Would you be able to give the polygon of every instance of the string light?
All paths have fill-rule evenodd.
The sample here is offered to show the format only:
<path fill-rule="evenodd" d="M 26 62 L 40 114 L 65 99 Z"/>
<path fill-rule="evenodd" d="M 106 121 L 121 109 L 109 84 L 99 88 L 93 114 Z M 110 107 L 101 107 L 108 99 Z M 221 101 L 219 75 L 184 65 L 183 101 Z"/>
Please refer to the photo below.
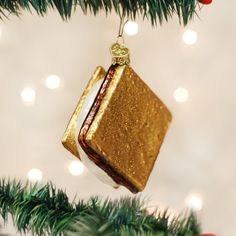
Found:
<path fill-rule="evenodd" d="M 35 99 L 36 93 L 34 89 L 27 87 L 29 88 L 24 88 L 21 93 L 21 97 L 23 102 L 28 105 L 30 105 L 34 103 Z"/>
<path fill-rule="evenodd" d="M 176 102 L 180 103 L 187 102 L 189 97 L 189 93 L 187 89 L 183 88 L 177 88 L 174 92 L 173 97 L 174 95 L 174 100 L 175 98 Z"/>
<path fill-rule="evenodd" d="M 42 171 L 38 169 L 34 168 L 35 169 L 31 169 L 28 173 L 27 176 L 29 181 L 32 182 L 40 182 L 42 180 L 43 174 L 42 176 Z"/>
<path fill-rule="evenodd" d="M 51 90 L 56 89 L 60 87 L 61 80 L 60 77 L 59 77 L 55 75 L 49 75 L 45 80 L 45 86 L 49 89 L 53 89 Z"/>
<path fill-rule="evenodd" d="M 194 45 L 197 41 L 197 33 L 195 31 L 188 29 L 190 30 L 186 30 L 183 34 L 182 38 L 185 44 L 190 45 Z"/>
<path fill-rule="evenodd" d="M 80 161 L 72 161 L 69 166 L 69 170 L 72 175 L 75 176 L 81 175 L 84 171 L 84 164 Z"/>
<path fill-rule="evenodd" d="M 128 21 L 124 26 L 124 30 L 126 34 L 131 36 L 132 35 L 136 35 L 138 32 L 138 24 L 136 22 L 132 21 Z"/>
<path fill-rule="evenodd" d="M 194 194 L 189 195 L 186 199 L 186 203 L 187 207 L 195 211 L 200 211 L 202 208 L 202 200 L 201 196 L 197 194 L 198 195 Z"/>

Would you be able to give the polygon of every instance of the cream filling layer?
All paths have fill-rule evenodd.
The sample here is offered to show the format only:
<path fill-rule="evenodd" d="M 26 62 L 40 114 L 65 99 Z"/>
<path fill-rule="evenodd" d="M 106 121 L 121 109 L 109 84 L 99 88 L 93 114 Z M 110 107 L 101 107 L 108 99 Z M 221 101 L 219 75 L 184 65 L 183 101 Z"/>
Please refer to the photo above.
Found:
<path fill-rule="evenodd" d="M 90 171 L 99 179 L 106 184 L 107 184 L 116 188 L 120 186 L 104 171 L 100 168 L 92 161 L 91 161 L 87 155 L 81 147 L 78 141 L 78 139 L 76 139 L 77 150 L 78 150 L 81 159 L 83 163 L 89 171 Z M 86 97 L 84 102 L 77 120 L 76 135 L 76 137 L 78 137 L 80 132 L 80 130 L 87 115 L 90 110 L 91 106 L 92 106 L 97 94 L 98 93 L 104 79 L 100 79 L 94 84 L 89 92 Z"/>

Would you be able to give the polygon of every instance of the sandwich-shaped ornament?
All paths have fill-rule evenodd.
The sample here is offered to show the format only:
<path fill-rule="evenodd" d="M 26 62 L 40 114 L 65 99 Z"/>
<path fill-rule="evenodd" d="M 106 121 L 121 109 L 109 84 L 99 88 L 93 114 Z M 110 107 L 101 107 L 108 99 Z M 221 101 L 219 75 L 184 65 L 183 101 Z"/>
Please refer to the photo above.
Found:
<path fill-rule="evenodd" d="M 115 187 L 122 185 L 128 188 L 131 192 L 136 193 L 143 190 L 147 182 L 158 154 L 171 120 L 171 114 L 164 104 L 140 78 L 129 65 L 130 60 L 128 49 L 117 43 L 111 47 L 112 59 L 112 64 L 106 73 L 102 67 L 97 67 L 84 92 L 73 114 L 62 139 L 63 145 L 73 154 L 83 162 L 88 169 L 104 182 Z"/>

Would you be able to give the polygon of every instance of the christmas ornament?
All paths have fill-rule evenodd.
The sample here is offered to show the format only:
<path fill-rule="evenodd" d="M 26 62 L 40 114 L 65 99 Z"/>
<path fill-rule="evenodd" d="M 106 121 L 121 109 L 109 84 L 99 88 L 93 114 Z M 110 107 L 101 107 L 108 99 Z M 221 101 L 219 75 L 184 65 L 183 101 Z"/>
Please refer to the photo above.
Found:
<path fill-rule="evenodd" d="M 200 3 L 207 5 L 212 3 L 212 0 L 199 0 Z"/>
<path fill-rule="evenodd" d="M 124 45 L 117 42 L 111 46 L 112 64 L 107 72 L 100 66 L 96 68 L 73 114 L 62 139 L 62 143 L 66 148 L 83 162 L 88 169 L 104 182 L 115 187 L 122 185 L 126 187 L 134 193 L 138 192 L 143 190 L 146 184 L 158 154 L 165 135 L 171 120 L 171 114 L 164 104 L 141 79 L 130 66 L 130 61 L 129 50 Z"/>

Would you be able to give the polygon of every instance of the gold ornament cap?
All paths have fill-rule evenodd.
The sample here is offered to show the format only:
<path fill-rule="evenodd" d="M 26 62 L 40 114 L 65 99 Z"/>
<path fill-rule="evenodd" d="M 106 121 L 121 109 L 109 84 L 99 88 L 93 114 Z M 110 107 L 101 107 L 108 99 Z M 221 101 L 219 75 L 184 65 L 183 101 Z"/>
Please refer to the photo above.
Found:
<path fill-rule="evenodd" d="M 125 45 L 120 44 L 117 42 L 111 46 L 110 51 L 112 58 L 112 64 L 115 65 L 129 65 L 130 63 L 130 56 L 129 49 L 125 47 L 123 46 Z"/>

